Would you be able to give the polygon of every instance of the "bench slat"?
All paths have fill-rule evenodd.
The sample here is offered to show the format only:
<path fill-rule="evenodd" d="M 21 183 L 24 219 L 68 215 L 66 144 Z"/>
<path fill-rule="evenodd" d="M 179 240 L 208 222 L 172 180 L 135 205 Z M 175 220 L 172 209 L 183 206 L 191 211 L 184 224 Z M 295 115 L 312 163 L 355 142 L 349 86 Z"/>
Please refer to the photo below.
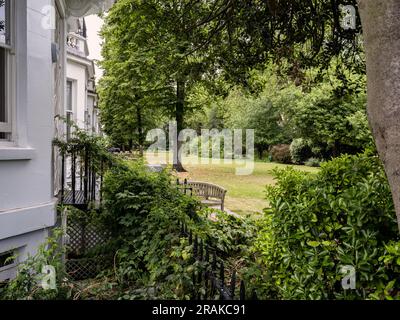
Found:
<path fill-rule="evenodd" d="M 182 183 L 179 184 L 184 185 L 192 189 L 193 195 L 200 197 L 204 197 L 206 201 L 201 201 L 206 204 L 220 204 L 222 212 L 224 209 L 224 203 L 225 197 L 227 190 L 217 185 L 205 182 L 195 181 L 187 181 L 186 185 Z M 215 198 L 220 201 L 211 200 L 209 198 Z"/>

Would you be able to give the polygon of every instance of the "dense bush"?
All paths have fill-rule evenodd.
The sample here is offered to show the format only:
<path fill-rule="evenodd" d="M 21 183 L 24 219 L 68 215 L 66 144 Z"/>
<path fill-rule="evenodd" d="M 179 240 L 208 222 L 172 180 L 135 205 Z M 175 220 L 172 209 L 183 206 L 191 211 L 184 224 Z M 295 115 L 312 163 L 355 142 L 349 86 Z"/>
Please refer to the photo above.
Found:
<path fill-rule="evenodd" d="M 389 283 L 400 276 L 398 265 L 398 250 L 387 259 L 379 257 L 386 255 L 386 244 L 398 237 L 398 233 L 392 199 L 387 180 L 379 159 L 366 153 L 359 156 L 344 156 L 323 164 L 320 172 L 316 174 L 302 173 L 291 168 L 275 171 L 277 182 L 276 186 L 267 187 L 267 193 L 270 206 L 265 212 L 266 216 L 260 224 L 261 228 L 252 250 L 253 264 L 247 271 L 247 275 L 257 291 L 259 297 L 285 299 L 354 299 L 367 298 L 375 293 L 379 296 Z M 342 266 L 353 266 L 356 271 L 356 290 L 343 290 L 340 282 L 344 275 L 341 271 Z"/>
<path fill-rule="evenodd" d="M 290 143 L 293 139 L 301 138 L 309 142 L 313 153 L 302 159 L 294 159 L 300 164 L 312 156 L 322 159 L 327 160 L 342 154 L 357 154 L 373 144 L 371 132 L 367 120 L 366 111 L 365 75 L 341 71 L 341 65 L 333 61 L 330 67 L 322 73 L 315 69 L 304 70 L 305 77 L 300 85 L 295 83 L 271 65 L 261 72 L 253 72 L 250 82 L 257 82 L 256 90 L 241 88 L 237 88 L 219 103 L 223 106 L 221 111 L 225 113 L 224 123 L 226 127 L 251 128 L 255 129 L 255 147 L 261 159 L 263 151 L 274 145 Z"/>
<path fill-rule="evenodd" d="M 200 263 L 194 261 L 192 257 L 192 249 L 189 245 L 187 237 L 181 235 L 181 222 L 185 223 L 188 229 L 201 239 L 227 255 L 236 254 L 242 250 L 252 233 L 245 222 L 222 212 L 211 210 L 199 211 L 199 203 L 192 198 L 184 195 L 173 183 L 172 177 L 166 173 L 150 173 L 140 163 L 132 165 L 129 169 L 119 169 L 110 171 L 106 177 L 104 191 L 105 209 L 101 216 L 102 223 L 111 233 L 113 241 L 113 249 L 116 253 L 116 266 L 112 273 L 117 275 L 118 297 L 123 299 L 142 298 L 188 299 L 193 291 L 193 274 L 200 271 Z M 212 213 L 214 218 L 210 219 Z"/>
<path fill-rule="evenodd" d="M 197 223 L 195 227 L 196 233 L 202 237 L 208 244 L 224 254 L 227 255 L 233 256 L 247 250 L 254 238 L 254 226 L 251 220 L 235 216 L 219 210 L 211 208 L 206 208 L 197 213 L 201 218 Z"/>
<path fill-rule="evenodd" d="M 393 299 L 400 300 L 400 242 L 392 242 L 385 246 L 385 253 L 379 258 L 379 262 L 383 263 L 385 270 L 386 276 L 385 281 L 378 284 L 376 291 L 369 296 L 370 299 L 386 299 L 390 300 Z"/>
<path fill-rule="evenodd" d="M 60 238 L 62 234 L 61 230 L 55 229 L 52 236 L 48 238 L 46 242 L 40 245 L 35 255 L 29 257 L 22 263 L 18 267 L 17 273 L 16 277 L 9 282 L 2 288 L 0 288 L 0 300 L 45 300 L 66 299 L 71 297 L 71 289 L 68 285 L 62 258 L 65 249 L 60 246 Z M 50 284 L 50 280 L 46 279 L 47 273 L 44 273 L 44 266 L 54 268 L 55 275 L 54 284 L 54 288 L 45 289 L 42 285 L 43 280 L 46 284 Z"/>
<path fill-rule="evenodd" d="M 232 128 L 250 128 L 255 130 L 255 147 L 258 157 L 262 159 L 265 152 L 272 146 L 280 144 L 287 144 L 291 142 L 293 138 L 293 130 L 289 123 L 288 110 L 293 108 L 293 106 L 302 96 L 301 88 L 297 87 L 291 82 L 278 75 L 278 69 L 271 65 L 262 72 L 253 71 L 250 80 L 253 84 L 249 87 L 230 90 L 229 95 L 225 98 L 221 104 L 225 112 L 225 127 Z"/>
<path fill-rule="evenodd" d="M 186 230 L 216 251 L 220 257 L 225 259 L 226 270 L 236 269 L 235 263 L 236 257 L 240 258 L 247 249 L 254 234 L 253 226 L 244 219 L 238 218 L 218 210 L 200 208 L 198 203 L 194 198 L 186 196 L 176 187 L 171 176 L 166 173 L 150 173 L 143 164 L 138 162 L 134 164 L 114 166 L 107 174 L 104 183 L 104 210 L 87 213 L 72 209 L 68 218 L 81 222 L 95 224 L 100 230 L 110 232 L 111 241 L 92 249 L 87 255 L 100 254 L 113 256 L 113 266 L 104 268 L 96 279 L 92 279 L 81 282 L 72 282 L 65 273 L 61 259 L 62 250 L 58 245 L 58 236 L 50 239 L 40 247 L 37 255 L 28 259 L 19 266 L 18 277 L 0 290 L 0 299 L 151 299 L 155 298 L 166 299 L 189 299 L 194 291 L 201 292 L 201 288 L 193 285 L 193 277 L 204 271 L 204 262 L 196 261 L 193 256 L 193 245 L 189 245 L 188 237 L 182 234 L 182 223 L 186 225 Z M 41 274 L 43 265 L 53 265 L 57 271 L 56 289 L 46 291 L 40 287 Z"/>
<path fill-rule="evenodd" d="M 290 151 L 292 162 L 296 164 L 302 164 L 308 159 L 312 156 L 312 152 L 308 142 L 304 139 L 300 138 L 298 139 L 294 139 L 291 144 L 290 147 Z"/>
<path fill-rule="evenodd" d="M 280 163 L 288 164 L 291 163 L 292 159 L 291 161 L 290 145 L 282 144 L 278 145 L 276 145 L 271 148 L 270 153 L 273 162 L 274 161 Z"/>
<path fill-rule="evenodd" d="M 156 289 L 163 293 L 165 298 L 184 298 L 191 285 L 191 278 L 187 271 L 190 266 L 189 261 L 189 252 L 185 249 L 188 245 L 180 236 L 180 222 L 186 220 L 189 213 L 194 211 L 196 204 L 193 200 L 185 196 L 172 185 L 170 176 L 165 173 L 150 173 L 139 162 L 126 169 L 118 169 L 110 171 L 105 178 L 104 187 L 104 201 L 105 209 L 100 218 L 111 234 L 114 243 L 113 247 L 117 254 L 116 258 L 119 282 L 126 290 L 126 298 L 145 297 L 150 292 L 153 297 L 157 295 Z M 142 291 L 137 295 L 132 291 L 138 288 L 150 289 Z"/>

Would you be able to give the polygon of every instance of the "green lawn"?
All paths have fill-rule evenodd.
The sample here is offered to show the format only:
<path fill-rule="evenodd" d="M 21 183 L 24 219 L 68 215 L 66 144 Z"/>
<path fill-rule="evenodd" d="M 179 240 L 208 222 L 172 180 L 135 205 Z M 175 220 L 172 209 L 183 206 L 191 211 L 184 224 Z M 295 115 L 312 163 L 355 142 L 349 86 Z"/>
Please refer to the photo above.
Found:
<path fill-rule="evenodd" d="M 235 170 L 238 166 L 242 168 L 244 164 L 225 164 L 221 162 L 217 163 L 201 164 L 190 164 L 191 159 L 185 158 L 183 161 L 187 173 L 179 174 L 180 178 L 187 178 L 191 180 L 210 182 L 221 186 L 228 190 L 226 200 L 226 208 L 236 213 L 244 215 L 249 214 L 253 215 L 261 212 L 267 205 L 265 198 L 265 186 L 274 184 L 274 180 L 270 171 L 276 167 L 284 168 L 288 166 L 275 163 L 255 162 L 253 174 L 241 176 L 235 174 Z M 297 169 L 310 172 L 318 172 L 317 168 L 302 166 L 293 166 Z M 154 163 L 154 158 L 150 155 L 148 160 Z"/>

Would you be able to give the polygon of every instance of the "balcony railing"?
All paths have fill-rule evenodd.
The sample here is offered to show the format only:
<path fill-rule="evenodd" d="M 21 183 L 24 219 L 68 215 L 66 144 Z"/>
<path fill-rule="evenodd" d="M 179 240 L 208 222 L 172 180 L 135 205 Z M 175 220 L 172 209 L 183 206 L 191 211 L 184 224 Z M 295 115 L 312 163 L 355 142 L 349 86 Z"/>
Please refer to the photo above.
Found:
<path fill-rule="evenodd" d="M 66 152 L 61 155 L 62 168 L 61 171 L 61 181 L 60 202 L 65 205 L 71 205 L 83 210 L 87 209 L 90 203 L 97 205 L 102 202 L 102 195 L 103 175 L 105 167 L 103 161 L 98 168 L 97 164 L 87 151 L 87 150 L 82 151 L 76 151 Z"/>
<path fill-rule="evenodd" d="M 75 33 L 69 33 L 67 36 L 67 48 L 77 53 L 81 53 L 79 54 L 85 55 L 85 45 L 86 39 L 80 35 Z"/>
<path fill-rule="evenodd" d="M 55 170 L 57 178 L 57 189 L 59 200 L 61 204 L 74 206 L 82 210 L 99 207 L 102 201 L 102 195 L 103 177 L 106 171 L 114 165 L 116 161 L 103 145 L 103 142 L 99 136 L 91 135 L 79 128 L 75 124 L 71 124 L 74 130 L 71 133 L 69 140 L 54 139 L 53 144 L 56 149 L 59 156 L 57 157 Z"/>

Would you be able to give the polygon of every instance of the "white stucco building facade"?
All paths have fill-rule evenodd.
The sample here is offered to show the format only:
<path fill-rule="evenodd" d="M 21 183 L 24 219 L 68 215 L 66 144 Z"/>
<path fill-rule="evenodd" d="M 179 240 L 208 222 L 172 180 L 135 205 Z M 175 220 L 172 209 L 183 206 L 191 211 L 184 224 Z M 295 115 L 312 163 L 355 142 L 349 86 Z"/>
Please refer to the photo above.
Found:
<path fill-rule="evenodd" d="M 34 254 L 39 244 L 43 243 L 56 222 L 57 189 L 58 161 L 52 146 L 53 137 L 64 135 L 65 126 L 55 120 L 56 115 L 65 115 L 67 100 L 67 46 L 66 42 L 68 30 L 67 20 L 71 15 L 80 16 L 100 10 L 105 1 L 94 0 L 0 0 L 0 51 L 0 281 L 13 277 L 16 271 L 15 266 L 26 258 L 28 254 Z M 6 257 L 17 254 L 17 260 L 5 263 Z M 77 110 L 78 119 L 84 119 L 84 111 Z M 71 79 L 77 70 L 71 68 Z"/>
<path fill-rule="evenodd" d="M 95 88 L 95 69 L 94 62 L 88 58 L 89 52 L 87 41 L 87 35 L 86 26 L 84 18 L 80 19 L 69 19 L 68 26 L 69 32 L 67 38 L 67 105 L 67 116 L 77 124 L 81 128 L 86 130 L 91 133 L 100 134 L 99 116 L 99 112 L 97 108 L 97 103 L 98 99 Z"/>

